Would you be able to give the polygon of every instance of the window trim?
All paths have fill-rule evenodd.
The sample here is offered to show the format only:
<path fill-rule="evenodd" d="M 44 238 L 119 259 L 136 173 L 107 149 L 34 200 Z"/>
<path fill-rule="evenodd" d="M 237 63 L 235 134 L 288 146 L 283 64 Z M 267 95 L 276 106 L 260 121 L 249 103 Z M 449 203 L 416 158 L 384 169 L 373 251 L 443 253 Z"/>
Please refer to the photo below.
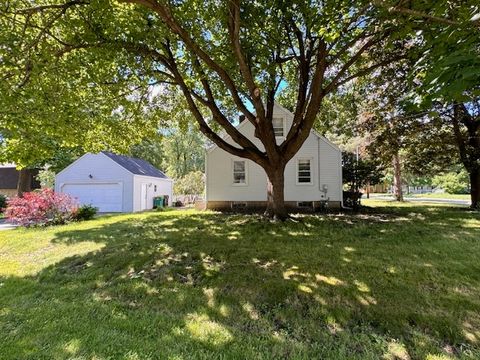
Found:
<path fill-rule="evenodd" d="M 296 185 L 302 186 L 306 185 L 307 186 L 312 186 L 313 184 L 313 158 L 311 157 L 301 157 L 296 159 Z M 310 164 L 310 182 L 299 182 L 299 162 L 302 161 L 306 161 L 304 160 L 308 160 Z"/>
<path fill-rule="evenodd" d="M 282 135 L 275 135 L 276 138 L 285 138 L 286 126 L 286 121 L 285 117 L 277 117 L 273 116 L 272 119 L 272 128 L 273 126 L 273 119 L 281 119 L 282 121 Z M 274 134 L 275 132 L 275 128 L 273 128 L 274 130 Z"/>
<path fill-rule="evenodd" d="M 248 163 L 246 159 L 232 159 L 231 164 L 231 182 L 232 186 L 248 186 Z M 237 162 L 242 162 L 242 160 L 245 164 L 245 182 L 243 183 L 235 183 L 234 180 L 234 163 Z"/>

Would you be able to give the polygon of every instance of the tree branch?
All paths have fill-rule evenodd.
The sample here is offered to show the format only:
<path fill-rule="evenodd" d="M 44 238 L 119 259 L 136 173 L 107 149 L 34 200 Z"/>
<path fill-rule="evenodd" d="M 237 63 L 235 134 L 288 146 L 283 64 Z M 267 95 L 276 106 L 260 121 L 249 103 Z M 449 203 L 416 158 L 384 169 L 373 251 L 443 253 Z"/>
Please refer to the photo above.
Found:
<path fill-rule="evenodd" d="M 250 68 L 247 63 L 241 48 L 240 39 L 240 7 L 239 0 L 230 0 L 228 28 L 233 51 L 239 65 L 240 71 L 247 86 L 254 106 L 256 110 L 257 119 L 257 123 L 260 121 L 265 121 L 265 109 L 262 102 L 260 89 L 256 85 Z"/>
<path fill-rule="evenodd" d="M 122 2 L 142 5 L 154 11 L 160 17 L 173 33 L 177 34 L 188 49 L 206 63 L 208 67 L 218 74 L 224 82 L 232 97 L 237 107 L 251 122 L 255 122 L 255 115 L 249 111 L 243 102 L 239 94 L 239 92 L 234 82 L 225 69 L 218 64 L 192 39 L 188 33 L 175 19 L 171 13 L 170 9 L 165 4 L 161 4 L 155 0 L 118 0 Z"/>
<path fill-rule="evenodd" d="M 236 141 L 235 138 L 239 139 L 239 145 L 248 145 L 242 149 L 236 147 L 228 143 L 210 128 L 196 104 L 192 96 L 200 99 L 203 104 L 208 106 L 214 116 L 216 104 L 205 100 L 197 94 L 193 93 L 186 84 L 179 70 L 174 57 L 167 44 L 166 48 L 168 55 L 169 66 L 177 83 L 182 91 L 186 100 L 190 110 L 199 124 L 200 131 L 219 147 L 228 152 L 234 155 L 250 159 L 256 162 L 261 161 L 261 153 L 250 140 L 246 139 L 222 114 L 223 118 L 216 118 L 225 129 L 228 134 Z M 228 125 L 223 123 L 225 119 Z"/>
<path fill-rule="evenodd" d="M 336 86 L 336 84 L 348 70 L 351 66 L 357 62 L 364 52 L 372 46 L 380 41 L 382 39 L 376 39 L 373 37 L 367 41 L 361 47 L 343 66 L 338 72 L 337 74 L 330 83 L 325 89 L 325 93 L 331 92 Z"/>
<path fill-rule="evenodd" d="M 390 13 L 394 13 L 411 16 L 413 17 L 422 18 L 428 21 L 433 23 L 437 23 L 447 25 L 452 25 L 457 27 L 465 25 L 461 22 L 449 19 L 442 17 L 431 15 L 427 13 L 420 11 L 398 6 L 391 6 L 383 1 L 378 0 L 373 2 L 377 6 L 384 8 Z M 477 20 L 470 23 L 472 24 L 480 30 L 480 21 Z"/>
<path fill-rule="evenodd" d="M 231 136 L 234 141 L 243 148 L 252 152 L 258 160 L 262 157 L 262 153 L 258 149 L 249 139 L 239 132 L 237 128 L 230 123 L 230 122 L 220 110 L 216 104 L 210 85 L 204 73 L 202 71 L 200 74 L 202 78 L 201 80 L 202 86 L 207 96 L 207 100 L 203 99 L 197 94 L 195 94 L 195 97 L 200 100 L 203 104 L 209 108 L 212 114 L 213 118 L 218 124 L 224 128 L 227 134 Z"/>
<path fill-rule="evenodd" d="M 316 55 L 316 66 L 310 86 L 308 98 L 309 99 L 305 114 L 302 119 L 293 124 L 285 140 L 281 145 L 281 149 L 284 153 L 286 158 L 289 159 L 297 152 L 305 140 L 309 135 L 314 121 L 320 107 L 322 100 L 326 93 L 323 88 L 322 84 L 324 80 L 324 76 L 327 68 L 327 64 L 326 60 L 327 56 L 327 45 L 324 41 L 320 41 Z"/>
<path fill-rule="evenodd" d="M 337 88 L 345 84 L 354 79 L 362 76 L 367 75 L 373 71 L 374 70 L 381 67 L 392 63 L 406 58 L 407 57 L 403 55 L 387 59 L 383 61 L 376 63 L 375 64 L 360 70 L 353 74 L 347 77 L 340 81 L 338 81 L 334 84 L 333 85 L 333 89 Z M 330 86 L 331 84 L 327 85 Z"/>
<path fill-rule="evenodd" d="M 297 40 L 298 44 L 299 53 L 297 57 L 299 61 L 299 81 L 297 93 L 297 97 L 296 106 L 294 112 L 294 116 L 292 128 L 298 126 L 302 119 L 303 119 L 306 103 L 308 87 L 310 76 L 309 76 L 311 65 L 311 59 L 310 52 L 307 57 L 305 50 L 305 45 L 302 32 L 295 23 L 292 18 L 288 23 L 292 29 L 289 29 L 287 25 L 287 32 L 293 31 Z M 292 48 L 295 48 L 292 42 L 290 42 Z M 289 132 L 290 134 L 291 128 Z"/>
<path fill-rule="evenodd" d="M 67 10 L 70 7 L 77 5 L 85 5 L 89 4 L 89 2 L 81 0 L 73 0 L 63 4 L 59 4 L 45 5 L 27 8 L 21 9 L 12 13 L 17 14 L 30 14 L 42 12 L 46 10 L 57 9 Z"/>

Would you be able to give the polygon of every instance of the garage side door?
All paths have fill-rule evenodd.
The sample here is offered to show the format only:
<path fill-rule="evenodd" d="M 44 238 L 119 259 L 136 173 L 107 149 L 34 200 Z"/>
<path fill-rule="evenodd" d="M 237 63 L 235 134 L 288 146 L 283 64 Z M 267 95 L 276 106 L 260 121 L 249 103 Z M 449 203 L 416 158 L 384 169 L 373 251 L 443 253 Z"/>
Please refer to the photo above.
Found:
<path fill-rule="evenodd" d="M 80 205 L 92 205 L 98 208 L 100 212 L 122 212 L 122 184 L 116 183 L 100 183 L 96 184 L 92 183 L 88 184 L 68 184 L 68 183 L 63 186 L 61 191 L 77 198 Z"/>

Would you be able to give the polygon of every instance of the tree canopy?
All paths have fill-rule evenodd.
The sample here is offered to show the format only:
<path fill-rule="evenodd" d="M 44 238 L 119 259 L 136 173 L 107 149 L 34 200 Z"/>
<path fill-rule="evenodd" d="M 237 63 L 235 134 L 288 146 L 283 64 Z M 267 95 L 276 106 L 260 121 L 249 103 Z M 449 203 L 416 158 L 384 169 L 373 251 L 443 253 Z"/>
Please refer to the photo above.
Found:
<path fill-rule="evenodd" d="M 437 50 L 452 28 L 462 36 L 467 30 L 478 31 L 473 0 L 467 1 L 472 7 L 441 2 L 434 5 L 414 1 L 408 9 L 389 1 L 278 1 L 244 2 L 237 0 L 225 2 L 190 0 L 171 2 L 156 0 L 38 0 L 33 3 L 16 0 L 2 4 L 0 26 L 9 30 L 1 34 L 0 67 L 2 75 L 1 101 L 6 104 L 1 120 L 11 139 L 17 138 L 16 132 L 35 126 L 43 128 L 66 145 L 80 142 L 87 148 L 109 147 L 123 149 L 131 142 L 144 136 L 156 114 L 150 103 L 151 94 L 159 84 L 178 87 L 201 132 L 226 152 L 255 161 L 264 169 L 268 178 L 269 213 L 285 218 L 284 190 L 284 166 L 297 152 L 309 134 L 324 99 L 353 80 L 401 58 L 405 47 L 429 42 Z M 277 145 L 271 121 L 274 101 L 281 88 L 292 88 L 294 121 L 284 140 Z M 241 134 L 231 122 L 232 115 L 242 114 L 254 126 L 259 145 Z M 434 73 L 437 68 L 430 69 L 425 64 L 423 72 Z M 24 122 L 16 131 L 16 123 L 20 118 Z M 226 141 L 224 134 L 228 134 L 234 143 Z M 419 38 L 418 30 L 428 32 Z"/>

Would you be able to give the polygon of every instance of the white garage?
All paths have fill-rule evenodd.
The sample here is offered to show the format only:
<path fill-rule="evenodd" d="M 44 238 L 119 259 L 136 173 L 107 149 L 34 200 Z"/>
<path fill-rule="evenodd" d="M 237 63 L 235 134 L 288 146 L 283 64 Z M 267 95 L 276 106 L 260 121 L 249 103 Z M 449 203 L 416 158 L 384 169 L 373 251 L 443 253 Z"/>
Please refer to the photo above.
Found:
<path fill-rule="evenodd" d="M 100 212 L 133 212 L 151 209 L 153 205 L 153 199 L 158 196 L 168 196 L 168 204 L 171 204 L 173 189 L 173 180 L 169 178 L 162 172 L 149 163 L 141 159 L 116 154 L 108 152 L 102 152 L 97 154 L 87 153 L 57 174 L 55 181 L 55 191 L 68 194 L 76 198 L 81 205 L 89 204 L 98 208 Z"/>

